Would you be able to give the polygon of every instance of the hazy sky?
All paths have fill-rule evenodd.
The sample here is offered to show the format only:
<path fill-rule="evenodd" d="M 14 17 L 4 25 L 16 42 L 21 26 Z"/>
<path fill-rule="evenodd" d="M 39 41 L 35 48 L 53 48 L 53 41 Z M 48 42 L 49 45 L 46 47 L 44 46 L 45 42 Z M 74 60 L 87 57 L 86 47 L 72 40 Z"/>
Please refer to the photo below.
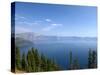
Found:
<path fill-rule="evenodd" d="M 30 32 L 34 32 L 38 34 L 52 35 L 61 36 L 81 36 L 86 37 L 86 36 L 90 37 L 94 37 L 97 36 L 97 9 L 96 7 L 82 6 L 65 5 L 59 5 L 43 4 L 27 3 L 16 3 L 15 22 L 15 29 L 16 33 Z"/>

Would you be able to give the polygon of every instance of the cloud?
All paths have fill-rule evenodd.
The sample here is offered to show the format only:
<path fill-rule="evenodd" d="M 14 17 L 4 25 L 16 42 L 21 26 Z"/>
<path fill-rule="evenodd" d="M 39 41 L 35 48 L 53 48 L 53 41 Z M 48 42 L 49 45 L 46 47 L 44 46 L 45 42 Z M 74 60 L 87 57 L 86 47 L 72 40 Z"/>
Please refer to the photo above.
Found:
<path fill-rule="evenodd" d="M 30 23 L 32 25 L 39 25 L 43 22 L 39 20 L 37 20 Z"/>
<path fill-rule="evenodd" d="M 26 27 L 16 26 L 15 27 L 15 33 L 21 33 L 28 32 L 32 32 L 32 30 Z"/>
<path fill-rule="evenodd" d="M 19 17 L 22 19 L 27 19 L 25 17 L 21 16 Z"/>
<path fill-rule="evenodd" d="M 15 24 L 20 25 L 25 25 L 30 26 L 36 23 L 26 22 L 28 21 L 19 21 Z"/>
<path fill-rule="evenodd" d="M 38 20 L 34 22 L 38 23 L 41 23 L 43 21 L 40 20 Z"/>
<path fill-rule="evenodd" d="M 40 25 L 40 22 L 42 21 L 36 21 L 30 22 L 26 20 L 22 20 L 24 21 L 15 21 L 15 24 L 18 25 L 24 25 L 31 26 Z"/>
<path fill-rule="evenodd" d="M 15 21 L 27 21 L 28 19 L 26 17 L 19 15 L 16 14 L 15 17 Z"/>
<path fill-rule="evenodd" d="M 47 19 L 43 20 L 39 19 L 41 20 L 33 20 L 33 21 L 28 19 L 25 17 L 17 15 L 15 15 L 17 19 L 16 21 L 15 19 L 16 23 L 15 21 L 16 25 L 16 29 L 15 27 L 16 30 L 14 31 L 18 32 L 22 32 L 20 33 L 25 32 L 39 31 L 44 31 L 42 32 L 46 31 L 50 31 L 56 29 L 58 27 L 62 26 L 62 24 L 57 23 L 53 23 L 51 19 Z M 41 26 L 42 24 L 43 26 L 44 27 Z M 34 27 L 34 31 L 33 29 Z M 48 22 L 48 23 L 47 24 L 47 22 Z"/>
<path fill-rule="evenodd" d="M 62 26 L 62 24 L 58 24 L 54 23 L 50 25 L 54 26 Z"/>
<path fill-rule="evenodd" d="M 51 19 L 45 19 L 46 22 L 51 22 Z"/>
<path fill-rule="evenodd" d="M 45 31 L 49 31 L 56 28 L 57 27 L 62 26 L 62 24 L 58 24 L 54 23 L 55 24 L 52 24 L 48 26 L 43 28 L 42 30 Z"/>
<path fill-rule="evenodd" d="M 42 31 L 49 31 L 55 27 L 49 26 L 44 28 L 43 27 Z"/>
<path fill-rule="evenodd" d="M 30 26 L 39 25 L 44 21 L 40 20 L 33 20 L 32 22 L 32 19 L 30 19 L 21 15 L 16 14 L 15 17 L 15 23 L 19 25 L 25 25 Z M 47 21 L 50 21 L 48 18 Z"/>

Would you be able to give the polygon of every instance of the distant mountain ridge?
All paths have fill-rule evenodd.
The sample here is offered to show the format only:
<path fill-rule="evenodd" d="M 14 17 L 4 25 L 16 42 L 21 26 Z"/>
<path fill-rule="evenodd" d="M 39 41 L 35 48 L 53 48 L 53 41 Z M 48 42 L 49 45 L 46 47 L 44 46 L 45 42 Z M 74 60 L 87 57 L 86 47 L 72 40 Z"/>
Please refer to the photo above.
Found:
<path fill-rule="evenodd" d="M 31 32 L 27 33 L 29 32 L 25 33 L 23 33 L 15 34 L 15 37 L 19 37 L 24 38 L 24 39 L 33 41 L 34 40 L 44 40 L 42 39 L 47 40 L 45 39 L 49 40 L 47 39 L 53 39 L 51 40 L 55 39 L 53 40 L 66 39 L 98 39 L 95 37 L 84 37 L 70 36 L 50 36 L 38 34 Z"/>
<path fill-rule="evenodd" d="M 70 40 L 77 41 L 79 40 L 84 41 L 84 40 L 87 41 L 93 40 L 97 40 L 97 38 L 95 37 L 79 37 L 71 36 L 67 37 L 63 36 L 65 37 L 61 36 L 50 36 L 38 34 L 32 32 L 30 33 L 25 33 L 15 34 L 16 43 L 19 44 L 20 43 L 29 44 L 43 42 L 59 42 L 57 41 L 63 42 L 61 41 L 65 42 Z"/>

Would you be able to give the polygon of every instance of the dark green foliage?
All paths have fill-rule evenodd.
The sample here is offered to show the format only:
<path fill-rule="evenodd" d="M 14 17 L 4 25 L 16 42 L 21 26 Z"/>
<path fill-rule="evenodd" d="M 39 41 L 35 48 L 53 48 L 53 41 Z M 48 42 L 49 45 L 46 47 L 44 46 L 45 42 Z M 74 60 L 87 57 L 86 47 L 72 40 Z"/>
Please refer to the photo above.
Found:
<path fill-rule="evenodd" d="M 88 57 L 88 63 L 87 67 L 90 68 L 96 68 L 97 66 L 97 56 L 96 51 L 94 51 L 90 49 L 89 48 Z M 69 60 L 70 58 L 69 63 L 69 68 L 68 69 L 72 70 L 77 69 L 81 69 L 79 62 L 78 57 L 73 57 L 72 51 L 70 51 L 69 56 Z"/>
<path fill-rule="evenodd" d="M 51 63 L 52 68 L 51 66 L 50 70 L 52 71 L 56 70 L 60 70 L 60 66 L 57 65 L 54 59 Z"/>
<path fill-rule="evenodd" d="M 29 50 L 27 54 L 27 65 L 28 63 L 27 71 L 30 72 L 32 71 L 33 62 L 32 64 L 33 60 L 32 62 L 33 57 L 32 59 L 32 54 L 30 50 Z"/>
<path fill-rule="evenodd" d="M 22 56 L 21 67 L 24 72 L 27 68 L 26 59 L 25 54 L 24 52 Z"/>
<path fill-rule="evenodd" d="M 91 67 L 92 63 L 92 52 L 90 48 L 89 50 L 88 61 L 88 68 L 93 68 Z"/>
<path fill-rule="evenodd" d="M 94 63 L 96 63 L 96 52 L 94 50 L 92 53 L 92 58 L 93 56 L 92 61 Z"/>
<path fill-rule="evenodd" d="M 27 53 L 25 54 L 24 52 L 21 56 L 20 51 L 20 50 L 17 46 L 16 49 L 16 59 L 15 57 L 16 62 L 15 65 L 17 66 L 15 66 L 17 70 L 23 71 L 26 72 L 35 72 L 50 71 L 57 71 L 61 69 L 57 64 L 53 58 L 52 60 L 48 58 L 43 54 L 39 54 L 38 50 L 34 48 L 29 49 Z M 91 51 L 93 50 L 89 49 L 88 56 L 88 66 L 87 64 L 88 68 L 96 68 L 97 66 L 97 56 L 96 51 Z M 68 69 L 72 70 L 77 69 L 81 69 L 80 66 L 79 62 L 78 57 L 75 56 L 74 58 L 73 55 L 72 51 L 70 51 L 69 56 L 69 68 Z"/>
<path fill-rule="evenodd" d="M 35 53 L 33 47 L 31 50 L 31 61 L 32 71 L 35 72 L 36 71 L 36 67 L 35 58 Z"/>
<path fill-rule="evenodd" d="M 41 55 L 39 54 L 37 49 L 32 48 L 29 50 L 28 50 L 27 54 L 23 53 L 21 58 L 20 55 L 20 51 L 17 47 L 17 58 L 16 58 L 18 62 L 17 63 L 16 65 L 18 65 L 16 66 L 20 65 L 20 68 L 17 68 L 18 70 L 28 72 L 35 72 L 46 71 L 50 71 L 59 70 L 58 64 L 57 66 L 56 64 L 53 60 L 46 58 L 43 54 Z"/>
<path fill-rule="evenodd" d="M 41 57 L 41 63 L 40 67 L 42 68 L 42 71 L 46 71 L 46 64 L 47 66 L 46 61 L 47 61 L 45 56 L 42 54 Z"/>
<path fill-rule="evenodd" d="M 18 47 L 16 47 L 15 52 L 16 50 L 15 59 L 15 68 L 20 69 L 21 69 L 21 58 L 20 51 Z"/>
<path fill-rule="evenodd" d="M 73 69 L 79 69 L 79 64 L 78 59 L 77 57 L 74 61 L 73 65 Z"/>
<path fill-rule="evenodd" d="M 69 69 L 73 69 L 73 60 L 72 55 L 72 51 L 70 51 L 70 55 L 68 56 L 70 57 L 69 60 L 70 58 L 69 62 L 70 60 L 69 64 L 70 62 L 69 67 L 70 65 Z"/>
<path fill-rule="evenodd" d="M 96 68 L 97 66 L 97 56 L 96 52 L 91 50 L 92 49 L 89 49 L 89 53 L 88 60 L 88 68 Z"/>
<path fill-rule="evenodd" d="M 72 51 L 70 51 L 69 56 L 70 57 L 69 60 L 70 58 L 69 63 L 69 69 L 71 70 L 75 69 L 79 69 L 79 62 L 77 57 L 73 57 L 75 58 L 73 59 Z"/>
<path fill-rule="evenodd" d="M 35 49 L 34 54 L 35 61 L 36 71 L 35 69 L 36 72 L 40 71 L 40 67 L 39 69 L 40 65 L 40 57 L 37 49 Z"/>
<path fill-rule="evenodd" d="M 97 55 L 95 51 L 93 51 L 92 54 L 92 67 L 95 68 L 97 67 L 97 63 L 96 65 L 97 59 Z"/>

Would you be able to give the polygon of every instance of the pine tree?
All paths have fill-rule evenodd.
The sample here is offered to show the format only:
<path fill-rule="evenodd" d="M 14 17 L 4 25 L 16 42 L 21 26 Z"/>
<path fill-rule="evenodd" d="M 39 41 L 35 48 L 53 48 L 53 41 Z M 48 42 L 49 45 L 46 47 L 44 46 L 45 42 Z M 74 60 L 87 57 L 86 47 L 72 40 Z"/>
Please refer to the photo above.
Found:
<path fill-rule="evenodd" d="M 92 52 L 90 48 L 89 50 L 88 61 L 88 68 L 91 68 L 92 62 Z"/>
<path fill-rule="evenodd" d="M 97 66 L 96 61 L 97 63 L 97 58 L 96 60 L 97 56 L 97 55 L 95 51 L 92 51 L 92 63 L 91 67 L 94 68 L 98 67 Z"/>
<path fill-rule="evenodd" d="M 73 69 L 73 60 L 72 55 L 72 51 L 70 51 L 70 53 L 69 58 L 70 56 L 69 60 L 70 58 L 70 63 L 69 61 L 70 65 L 69 69 Z"/>
<path fill-rule="evenodd" d="M 28 65 L 27 70 L 28 72 L 32 72 L 31 60 L 32 56 L 31 58 L 31 51 L 29 50 L 27 54 L 27 63 Z"/>
<path fill-rule="evenodd" d="M 19 71 L 21 68 L 21 59 L 20 50 L 17 46 L 15 50 L 16 52 L 15 57 L 16 55 L 15 60 L 16 67 Z"/>
<path fill-rule="evenodd" d="M 60 70 L 60 68 L 57 64 L 55 59 L 53 58 L 54 59 L 50 61 L 53 61 L 51 63 L 52 71 L 55 70 Z"/>
<path fill-rule="evenodd" d="M 76 57 L 73 64 L 73 69 L 79 69 L 79 65 L 78 58 Z"/>
<path fill-rule="evenodd" d="M 22 56 L 22 61 L 21 62 L 22 66 L 22 70 L 25 71 L 26 71 L 27 66 L 26 61 L 25 53 L 23 53 Z"/>
<path fill-rule="evenodd" d="M 35 49 L 35 56 L 34 54 L 35 59 L 36 71 L 39 71 L 40 69 L 40 57 L 37 49 Z"/>
<path fill-rule="evenodd" d="M 34 48 L 31 49 L 31 55 L 32 53 L 31 57 L 31 61 L 32 71 L 35 72 L 36 70 L 35 59 L 35 55 Z"/>
<path fill-rule="evenodd" d="M 97 56 L 96 51 L 91 51 L 93 50 L 89 49 L 89 53 L 88 62 L 88 68 L 96 68 L 97 66 Z"/>
<path fill-rule="evenodd" d="M 47 58 L 42 54 L 41 57 L 39 54 L 37 50 L 37 49 L 32 48 L 29 50 L 28 51 L 25 55 L 25 53 L 22 54 L 21 61 L 21 69 L 20 70 L 28 72 L 32 72 L 45 71 L 49 71 L 58 70 L 58 65 L 56 65 L 56 63 L 54 61 Z"/>
<path fill-rule="evenodd" d="M 50 71 L 59 70 L 59 68 L 57 64 L 52 60 L 45 57 L 43 54 L 40 56 L 37 49 L 32 48 L 29 50 L 28 51 L 26 54 L 24 52 L 21 57 L 20 52 L 20 51 L 18 47 L 16 47 L 16 69 L 27 72 L 31 72 L 44 71 Z"/>
<path fill-rule="evenodd" d="M 46 58 L 43 53 L 42 55 L 41 53 L 41 63 L 40 68 L 41 66 L 42 71 L 46 71 L 46 63 L 47 65 L 46 61 Z"/>
<path fill-rule="evenodd" d="M 47 71 L 52 71 L 52 66 L 51 68 L 52 64 L 52 63 L 50 59 L 47 59 L 47 64 L 46 62 L 47 66 Z"/>

